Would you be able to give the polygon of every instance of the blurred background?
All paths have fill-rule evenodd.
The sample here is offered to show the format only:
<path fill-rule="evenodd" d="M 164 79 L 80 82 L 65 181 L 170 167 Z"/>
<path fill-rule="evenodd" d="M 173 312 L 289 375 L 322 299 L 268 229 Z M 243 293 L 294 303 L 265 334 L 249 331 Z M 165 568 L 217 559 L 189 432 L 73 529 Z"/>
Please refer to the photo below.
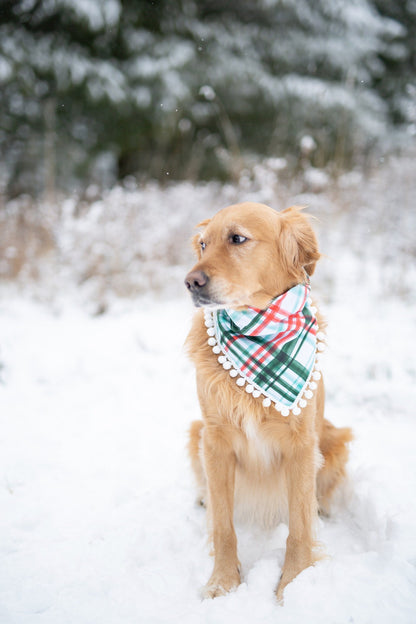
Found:
<path fill-rule="evenodd" d="M 184 268 L 190 260 L 186 245 L 194 223 L 228 203 L 248 199 L 266 202 L 279 209 L 293 203 L 307 204 L 333 234 L 324 242 L 330 254 L 345 244 L 368 264 L 375 255 L 389 275 L 381 280 L 381 291 L 400 288 L 403 295 L 412 291 L 413 273 L 396 283 L 404 264 L 414 259 L 414 222 L 416 118 L 416 0 L 318 0 L 312 3 L 305 0 L 94 0 L 2 0 L 0 6 L 0 276 L 4 284 L 34 289 L 40 297 L 52 297 L 64 284 L 104 311 L 112 295 L 127 297 L 150 291 L 175 294 L 180 288 Z"/>
<path fill-rule="evenodd" d="M 102 624 L 226 622 L 274 622 L 415 624 L 416 455 L 414 451 L 416 390 L 416 165 L 416 0 L 0 0 L 0 507 L 8 510 L 0 516 L 0 623 L 7 624 L 98 622 Z M 201 601 L 199 591 L 211 569 L 204 511 L 193 506 L 194 492 L 185 449 L 189 424 L 199 413 L 193 369 L 182 351 L 194 308 L 182 281 L 194 262 L 189 243 L 195 225 L 228 204 L 248 200 L 266 203 L 279 210 L 294 204 L 308 207 L 323 255 L 312 278 L 313 293 L 329 323 L 325 371 L 328 418 L 337 426 L 352 426 L 355 437 L 350 460 L 351 492 L 331 519 L 320 519 L 320 535 L 330 557 L 298 578 L 285 596 L 285 608 L 276 614 L 274 592 L 287 536 L 284 524 L 263 538 L 258 531 L 238 533 L 244 581 L 240 591 L 218 601 Z"/>

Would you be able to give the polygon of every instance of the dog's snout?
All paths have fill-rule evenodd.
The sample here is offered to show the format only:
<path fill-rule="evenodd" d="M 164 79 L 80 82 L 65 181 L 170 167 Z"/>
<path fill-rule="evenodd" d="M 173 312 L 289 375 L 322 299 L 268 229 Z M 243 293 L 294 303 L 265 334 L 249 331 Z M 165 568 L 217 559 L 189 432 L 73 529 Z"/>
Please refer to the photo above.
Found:
<path fill-rule="evenodd" d="M 188 289 L 189 290 L 194 293 L 197 292 L 204 287 L 208 283 L 209 279 L 207 275 L 201 270 L 195 270 L 197 271 L 192 271 L 186 276 L 185 280 L 185 284 Z"/>

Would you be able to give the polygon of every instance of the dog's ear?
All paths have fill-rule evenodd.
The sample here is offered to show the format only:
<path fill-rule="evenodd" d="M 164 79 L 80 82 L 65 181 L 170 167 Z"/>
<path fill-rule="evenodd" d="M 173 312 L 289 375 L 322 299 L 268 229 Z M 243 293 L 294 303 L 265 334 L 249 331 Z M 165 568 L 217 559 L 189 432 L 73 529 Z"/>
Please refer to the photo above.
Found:
<path fill-rule="evenodd" d="M 281 227 L 279 239 L 279 247 L 281 250 L 282 262 L 289 275 L 298 280 L 304 278 L 304 270 L 310 276 L 314 272 L 316 264 L 320 257 L 317 240 L 316 236 L 310 224 L 310 217 L 302 213 L 302 207 L 293 206 L 284 210 L 279 213 Z"/>
<path fill-rule="evenodd" d="M 198 259 L 201 255 L 201 247 L 200 245 L 201 235 L 206 226 L 210 223 L 210 219 L 206 219 L 200 223 L 196 226 L 196 229 L 198 229 L 198 233 L 194 235 L 191 239 L 191 244 L 194 251 L 198 257 Z"/>

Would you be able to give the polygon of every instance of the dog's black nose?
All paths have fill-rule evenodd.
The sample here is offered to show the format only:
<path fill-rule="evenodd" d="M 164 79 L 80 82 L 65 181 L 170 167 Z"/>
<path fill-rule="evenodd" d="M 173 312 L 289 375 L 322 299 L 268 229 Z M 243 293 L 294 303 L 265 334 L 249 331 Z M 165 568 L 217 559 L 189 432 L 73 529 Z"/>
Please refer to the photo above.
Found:
<path fill-rule="evenodd" d="M 197 292 L 207 284 L 209 280 L 208 276 L 202 271 L 196 270 L 197 271 L 192 271 L 186 276 L 185 280 L 185 284 L 188 289 L 193 293 Z"/>

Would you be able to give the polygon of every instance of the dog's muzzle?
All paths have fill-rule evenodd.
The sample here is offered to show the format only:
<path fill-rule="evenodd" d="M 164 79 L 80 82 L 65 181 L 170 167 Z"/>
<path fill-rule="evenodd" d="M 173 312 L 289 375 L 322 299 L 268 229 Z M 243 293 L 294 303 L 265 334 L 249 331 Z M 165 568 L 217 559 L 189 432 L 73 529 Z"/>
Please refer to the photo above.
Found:
<path fill-rule="evenodd" d="M 189 272 L 185 279 L 185 285 L 190 292 L 195 306 L 200 307 L 216 303 L 210 296 L 208 290 L 209 278 L 201 269 Z"/>

